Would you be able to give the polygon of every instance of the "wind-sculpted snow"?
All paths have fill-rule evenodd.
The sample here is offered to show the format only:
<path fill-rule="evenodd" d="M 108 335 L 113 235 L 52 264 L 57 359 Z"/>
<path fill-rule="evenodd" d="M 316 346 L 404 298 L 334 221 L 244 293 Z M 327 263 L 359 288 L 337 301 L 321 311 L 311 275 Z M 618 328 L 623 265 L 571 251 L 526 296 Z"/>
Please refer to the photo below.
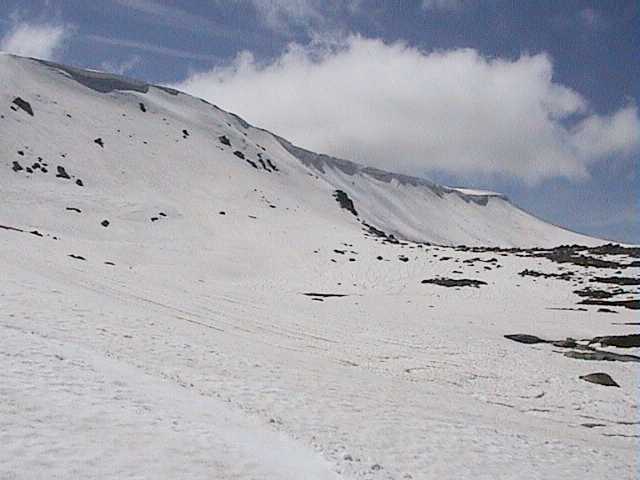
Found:
<path fill-rule="evenodd" d="M 489 192 L 465 192 L 284 147 L 281 139 L 199 99 L 153 87 L 110 89 L 118 82 L 88 88 L 64 70 L 27 59 L 0 54 L 0 263 L 2 267 L 0 329 L 0 479 L 86 478 L 283 479 L 564 478 L 633 478 L 637 477 L 639 360 L 637 303 L 640 250 L 583 237 L 542 222 Z M 18 97 L 29 103 L 33 116 L 12 102 Z"/>

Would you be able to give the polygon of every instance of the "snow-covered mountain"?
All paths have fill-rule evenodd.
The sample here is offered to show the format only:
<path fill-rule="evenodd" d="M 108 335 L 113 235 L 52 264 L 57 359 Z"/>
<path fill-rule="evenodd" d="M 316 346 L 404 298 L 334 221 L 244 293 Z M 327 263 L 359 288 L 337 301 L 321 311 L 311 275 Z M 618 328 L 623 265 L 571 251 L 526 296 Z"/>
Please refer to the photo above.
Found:
<path fill-rule="evenodd" d="M 266 196 L 285 209 L 286 222 L 299 223 L 301 217 L 320 228 L 360 229 L 362 221 L 399 239 L 447 245 L 549 246 L 574 243 L 593 244 L 596 240 L 550 225 L 516 208 L 501 194 L 445 187 L 423 179 L 391 173 L 304 150 L 264 130 L 253 127 L 240 118 L 199 99 L 172 90 L 98 72 L 81 70 L 2 54 L 0 61 L 3 102 L 7 106 L 16 96 L 28 102 L 33 114 L 8 115 L 1 124 L 3 139 L 0 149 L 8 172 L 16 160 L 24 169 L 1 178 L 3 191 L 29 190 L 31 198 L 53 206 L 61 196 L 81 203 L 87 209 L 117 218 L 123 215 L 128 222 L 117 222 L 113 230 L 124 236 L 137 230 L 135 211 L 143 222 L 163 208 L 187 218 L 197 210 L 206 215 L 213 206 L 247 212 L 263 207 Z M 56 231 L 62 223 L 79 222 L 29 208 L 18 213 L 22 224 Z M 337 211 L 334 191 L 341 190 L 353 202 L 359 218 Z M 58 167 L 64 168 L 72 180 L 56 177 Z M 68 187 L 79 177 L 84 187 Z M 36 166 L 47 163 L 46 173 Z"/>
<path fill-rule="evenodd" d="M 640 340 L 637 330 L 640 249 L 611 245 L 552 226 L 516 208 L 500 194 L 447 187 L 306 151 L 202 100 L 163 87 L 4 54 L 0 64 L 0 478 L 364 479 L 489 478 L 635 478 L 637 474 Z"/>

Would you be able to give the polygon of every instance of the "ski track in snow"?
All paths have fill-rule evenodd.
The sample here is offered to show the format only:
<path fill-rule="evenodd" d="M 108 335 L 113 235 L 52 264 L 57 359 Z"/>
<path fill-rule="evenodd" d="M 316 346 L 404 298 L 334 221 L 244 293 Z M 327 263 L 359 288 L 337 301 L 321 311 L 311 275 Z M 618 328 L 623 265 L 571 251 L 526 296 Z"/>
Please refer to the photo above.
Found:
<path fill-rule="evenodd" d="M 361 216 L 387 232 L 443 236 L 451 227 L 452 241 L 487 237 L 492 231 L 479 229 L 488 216 L 504 212 L 505 225 L 494 227 L 498 242 L 537 236 L 543 245 L 557 238 L 583 238 L 545 226 L 496 197 L 485 207 L 456 197 L 442 213 L 417 210 L 415 198 L 431 201 L 431 194 L 416 187 L 348 175 L 338 169 L 322 173 L 297 161 L 267 132 L 243 126 L 236 118 L 198 100 L 161 91 L 96 93 L 55 70 L 30 61 L 0 54 L 0 187 L 3 194 L 0 223 L 15 230 L 0 229 L 0 336 L 0 478 L 379 479 L 466 478 L 635 478 L 638 474 L 638 363 L 575 360 L 550 344 L 522 345 L 502 338 L 507 333 L 527 333 L 553 339 L 637 333 L 635 311 L 616 307 L 617 314 L 600 313 L 598 307 L 579 305 L 575 289 L 594 285 L 588 280 L 599 275 L 637 277 L 640 269 L 592 268 L 506 253 L 465 251 L 448 247 L 394 244 L 364 236 L 361 224 L 331 197 L 335 189 L 347 190 Z M 488 285 L 455 289 L 420 283 L 424 278 L 477 278 Z M 260 152 L 278 165 L 278 173 L 256 169 L 232 153 L 238 147 L 254 161 Z M 609 372 L 621 389 L 586 383 L 577 377 L 597 371 Z M 10 171 L 13 159 L 30 166 L 40 155 L 49 165 L 47 174 Z M 518 275 L 525 269 L 554 274 L 574 272 L 571 281 Z M 30 101 L 35 116 L 8 107 L 18 94 Z M 59 163 L 84 186 L 54 176 Z M 411 219 L 433 213 L 427 232 Z M 638 298 L 636 286 L 615 298 Z M 600 255 L 601 259 L 628 262 L 622 255 Z M 218 136 L 227 135 L 233 147 L 221 146 Z M 313 298 L 306 293 L 347 295 Z M 607 349 L 638 355 L 637 349 Z M 581 307 L 587 311 L 550 310 Z"/>

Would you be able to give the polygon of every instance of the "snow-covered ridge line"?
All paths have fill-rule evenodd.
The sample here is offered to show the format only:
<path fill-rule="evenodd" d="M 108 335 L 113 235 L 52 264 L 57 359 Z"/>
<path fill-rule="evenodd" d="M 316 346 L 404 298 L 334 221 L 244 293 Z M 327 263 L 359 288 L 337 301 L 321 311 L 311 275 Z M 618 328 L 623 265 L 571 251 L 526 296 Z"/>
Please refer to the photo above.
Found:
<path fill-rule="evenodd" d="M 388 182 L 395 180 L 404 185 L 427 187 L 440 196 L 446 193 L 456 193 L 464 199 L 469 200 L 485 206 L 489 197 L 499 197 L 507 200 L 506 196 L 499 193 L 459 188 L 451 188 L 443 185 L 439 185 L 427 179 L 388 171 L 372 167 L 365 166 L 352 161 L 338 158 L 328 155 L 311 151 L 295 145 L 289 141 L 267 130 L 259 128 L 276 138 L 287 151 L 307 166 L 312 167 L 325 173 L 325 167 L 334 168 L 349 175 L 364 174 L 381 181 Z M 133 91 L 146 94 L 151 87 L 161 89 L 168 93 L 176 95 L 180 94 L 194 97 L 189 94 L 163 86 L 151 84 L 135 79 L 106 72 L 76 68 L 53 62 L 37 59 L 33 59 L 38 62 L 62 72 L 79 83 L 101 93 L 108 93 L 115 90 L 124 91 Z M 241 126 L 245 128 L 257 128 L 236 114 L 219 109 L 236 118 Z"/>
<path fill-rule="evenodd" d="M 251 184 L 250 197 L 261 191 L 260 201 L 273 203 L 269 198 L 288 198 L 289 208 L 303 209 L 314 226 L 363 230 L 363 225 L 369 225 L 398 239 L 433 244 L 515 247 L 554 246 L 565 244 L 595 245 L 604 242 L 551 225 L 516 207 L 502 194 L 441 185 L 427 179 L 390 172 L 304 149 L 205 100 L 168 88 L 103 72 L 85 70 L 56 63 L 2 54 L 0 76 L 3 87 L 0 97 L 10 109 L 19 108 L 11 103 L 22 102 L 35 110 L 35 117 L 6 116 L 2 127 L 8 131 L 0 150 L 15 161 L 4 166 L 29 177 L 36 174 L 43 188 L 50 188 L 50 176 L 41 176 L 40 156 L 45 162 L 60 158 L 52 167 L 70 171 L 76 182 L 103 185 L 106 198 L 132 195 L 144 189 L 143 205 L 154 199 L 159 205 L 172 195 L 182 196 L 182 190 L 173 189 L 176 182 L 191 190 L 201 188 L 208 202 L 212 190 L 229 192 L 225 197 L 239 203 L 244 190 Z M 342 192 L 354 205 L 357 216 L 332 216 L 337 191 Z M 15 184 L 7 179 L 7 187 L 34 189 L 33 183 Z M 130 181 L 140 182 L 136 191 L 131 188 Z M 44 228 L 40 220 L 32 225 Z"/>

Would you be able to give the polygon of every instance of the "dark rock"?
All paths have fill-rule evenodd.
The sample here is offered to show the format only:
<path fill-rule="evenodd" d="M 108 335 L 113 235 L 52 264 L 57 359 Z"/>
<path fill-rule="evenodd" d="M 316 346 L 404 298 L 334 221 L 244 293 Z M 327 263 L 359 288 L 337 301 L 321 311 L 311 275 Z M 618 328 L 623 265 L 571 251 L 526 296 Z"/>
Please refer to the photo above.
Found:
<path fill-rule="evenodd" d="M 110 223 L 109 221 L 105 219 L 101 223 L 102 226 L 106 228 L 107 227 L 108 227 Z"/>
<path fill-rule="evenodd" d="M 95 143 L 101 147 L 104 148 L 104 143 L 102 139 L 101 138 L 97 138 L 94 140 L 94 144 Z"/>
<path fill-rule="evenodd" d="M 36 230 L 32 230 L 34 231 L 30 231 L 29 233 L 35 236 L 41 237 L 45 236 L 43 234 Z"/>
<path fill-rule="evenodd" d="M 167 216 L 166 213 L 162 212 L 159 212 L 159 216 L 165 217 Z"/>
<path fill-rule="evenodd" d="M 405 263 L 409 261 L 409 258 L 405 256 L 401 255 L 398 258 L 399 261 L 405 262 Z"/>
<path fill-rule="evenodd" d="M 614 352 L 598 351 L 593 349 L 589 349 L 586 351 L 577 351 L 573 350 L 565 352 L 564 356 L 569 358 L 594 361 L 609 361 L 632 362 L 640 362 L 640 357 L 633 355 L 612 353 Z"/>
<path fill-rule="evenodd" d="M 157 217 L 152 217 L 150 218 L 151 222 L 155 222 L 159 220 L 159 218 Z"/>
<path fill-rule="evenodd" d="M 222 144 L 227 146 L 231 146 L 231 143 L 229 139 L 226 135 L 222 135 L 218 137 L 218 139 Z"/>
<path fill-rule="evenodd" d="M 640 300 L 619 300 L 617 301 L 609 300 L 586 299 L 579 302 L 580 304 L 589 305 L 610 306 L 619 307 L 623 307 L 634 310 L 640 310 Z"/>
<path fill-rule="evenodd" d="M 377 256 L 376 259 L 380 261 L 384 259 L 383 258 L 382 256 Z"/>
<path fill-rule="evenodd" d="M 68 256 L 74 259 L 85 261 L 86 261 L 86 258 L 82 256 L 78 255 L 70 254 Z"/>
<path fill-rule="evenodd" d="M 143 104 L 145 103 L 140 102 L 139 105 L 139 107 L 142 112 L 146 112 L 147 110 L 145 105 Z"/>
<path fill-rule="evenodd" d="M 271 169 L 277 172 L 279 170 L 275 164 L 270 160 L 272 159 L 266 159 L 267 164 L 268 164 Z"/>
<path fill-rule="evenodd" d="M 57 166 L 57 171 L 56 176 L 57 178 L 70 179 L 70 177 L 63 166 Z"/>
<path fill-rule="evenodd" d="M 13 161 L 12 170 L 15 172 L 22 171 L 23 169 L 23 168 L 18 161 Z"/>
<path fill-rule="evenodd" d="M 249 159 L 245 159 L 246 162 L 254 168 L 257 169 L 259 169 L 258 165 L 256 163 Z"/>
<path fill-rule="evenodd" d="M 23 156 L 24 156 L 24 151 L 20 150 L 18 150 L 17 153 L 18 155 Z"/>
<path fill-rule="evenodd" d="M 234 155 L 239 158 L 244 160 L 245 158 L 245 157 L 244 153 L 238 150 L 237 150 L 233 152 Z"/>
<path fill-rule="evenodd" d="M 81 213 L 81 210 L 79 208 L 73 207 L 66 207 L 66 210 L 69 211 L 73 211 L 79 213 Z"/>
<path fill-rule="evenodd" d="M 220 210 L 219 215 L 226 215 L 226 212 L 225 211 L 221 211 Z"/>
<path fill-rule="evenodd" d="M 554 341 L 553 340 L 552 345 L 559 348 L 576 348 L 578 345 L 575 339 L 568 338 L 565 340 Z"/>
<path fill-rule="evenodd" d="M 582 376 L 578 378 L 588 382 L 606 386 L 620 387 L 619 386 L 609 375 L 605 373 L 600 372 L 594 373 Z"/>
<path fill-rule="evenodd" d="M 312 297 L 323 298 L 332 298 L 337 297 L 335 298 L 345 297 L 348 295 L 344 294 L 324 293 L 320 293 L 308 292 L 307 293 L 303 293 L 303 295 Z"/>
<path fill-rule="evenodd" d="M 189 132 L 185 129 L 183 129 L 182 132 L 184 138 L 188 137 L 189 136 Z"/>
<path fill-rule="evenodd" d="M 602 313 L 611 313 L 615 314 L 619 313 L 617 311 L 606 308 L 600 308 L 596 311 Z"/>
<path fill-rule="evenodd" d="M 33 174 L 33 171 L 31 167 L 26 167 L 26 172 L 31 174 L 32 172 Z"/>
<path fill-rule="evenodd" d="M 504 336 L 505 338 L 521 343 L 527 344 L 548 343 L 550 342 L 533 335 L 525 334 L 509 334 Z"/>
<path fill-rule="evenodd" d="M 358 213 L 355 208 L 353 201 L 349 197 L 344 191 L 338 189 L 334 191 L 334 197 L 339 204 L 341 208 L 342 208 L 350 212 L 357 217 Z"/>
<path fill-rule="evenodd" d="M 590 282 L 604 283 L 628 286 L 635 286 L 640 285 L 640 278 L 630 277 L 596 277 L 591 279 L 590 278 Z"/>
<path fill-rule="evenodd" d="M 589 343 L 600 343 L 604 347 L 608 346 L 612 346 L 622 348 L 629 348 L 640 347 L 640 334 L 630 334 L 628 335 L 622 335 L 602 336 L 593 338 Z"/>
<path fill-rule="evenodd" d="M 82 186 L 80 187 L 84 186 L 83 181 L 81 179 L 77 179 L 75 183 L 78 186 Z"/>
<path fill-rule="evenodd" d="M 110 261 L 105 261 L 104 264 L 106 265 L 115 266 L 115 263 Z"/>
<path fill-rule="evenodd" d="M 32 108 L 29 102 L 26 101 L 19 97 L 17 97 L 13 99 L 12 103 L 27 113 L 31 116 L 35 116 Z"/>
<path fill-rule="evenodd" d="M 461 279 L 439 278 L 433 279 L 426 279 L 421 281 L 422 284 L 433 284 L 445 287 L 473 287 L 478 288 L 482 285 L 488 285 L 484 281 L 472 279 Z"/>

